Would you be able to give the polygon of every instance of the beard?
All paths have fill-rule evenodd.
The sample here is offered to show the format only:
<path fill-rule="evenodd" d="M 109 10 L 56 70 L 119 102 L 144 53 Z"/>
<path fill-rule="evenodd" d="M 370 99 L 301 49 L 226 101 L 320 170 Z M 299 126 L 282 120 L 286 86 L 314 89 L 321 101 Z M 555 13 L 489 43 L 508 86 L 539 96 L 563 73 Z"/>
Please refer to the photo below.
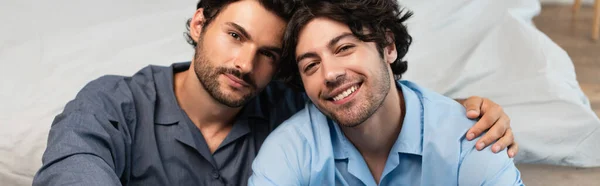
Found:
<path fill-rule="evenodd" d="M 257 94 L 257 87 L 248 74 L 244 74 L 240 71 L 234 68 L 227 68 L 227 67 L 212 65 L 216 62 L 210 60 L 202 46 L 202 36 L 201 36 L 196 48 L 194 58 L 194 70 L 197 77 L 203 87 L 213 99 L 228 107 L 235 108 L 240 107 L 244 105 Z M 244 81 L 250 85 L 241 90 L 230 88 L 225 85 L 221 85 L 218 78 L 223 74 L 228 74 L 236 77 Z"/>
<path fill-rule="evenodd" d="M 360 90 L 363 95 L 361 97 L 357 97 L 351 102 L 345 104 L 338 107 L 328 107 L 324 105 L 317 105 L 322 112 L 342 127 L 356 127 L 362 124 L 376 112 L 380 108 L 389 92 L 390 88 L 390 83 L 389 72 L 385 62 L 382 58 L 380 72 L 375 74 L 372 85 L 369 85 L 365 80 L 361 85 Z M 334 83 L 332 89 L 336 87 L 336 85 L 343 85 L 346 79 L 340 79 L 339 83 Z"/>

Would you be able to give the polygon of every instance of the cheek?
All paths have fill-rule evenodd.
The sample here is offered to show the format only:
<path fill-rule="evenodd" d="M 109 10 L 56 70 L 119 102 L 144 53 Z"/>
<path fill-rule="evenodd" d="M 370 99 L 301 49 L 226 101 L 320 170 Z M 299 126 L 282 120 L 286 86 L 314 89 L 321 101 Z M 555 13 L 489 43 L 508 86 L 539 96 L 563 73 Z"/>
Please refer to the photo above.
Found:
<path fill-rule="evenodd" d="M 207 57 L 211 58 L 216 63 L 223 63 L 232 59 L 233 59 L 238 52 L 240 47 L 236 45 L 227 39 L 230 39 L 225 36 L 213 34 L 209 36 L 207 32 L 207 37 L 204 38 L 205 40 L 203 47 L 203 49 L 206 53 Z"/>
<path fill-rule="evenodd" d="M 379 55 L 376 51 L 366 51 L 358 51 L 352 55 L 347 56 L 341 61 L 346 61 L 347 66 L 346 66 L 348 70 L 358 74 L 367 75 L 365 76 L 373 75 L 377 75 L 377 73 L 380 73 L 381 59 Z"/>
<path fill-rule="evenodd" d="M 357 51 L 351 55 L 349 55 L 344 59 L 343 60 L 348 62 L 347 64 L 354 67 L 359 67 L 363 68 L 369 65 L 369 63 L 371 60 L 369 56 L 365 54 L 365 51 L 361 50 L 359 50 Z"/>
<path fill-rule="evenodd" d="M 316 102 L 319 96 L 319 92 L 320 86 L 318 82 L 314 77 L 309 77 L 304 76 L 300 77 L 302 78 L 303 85 L 306 93 L 313 102 Z"/>

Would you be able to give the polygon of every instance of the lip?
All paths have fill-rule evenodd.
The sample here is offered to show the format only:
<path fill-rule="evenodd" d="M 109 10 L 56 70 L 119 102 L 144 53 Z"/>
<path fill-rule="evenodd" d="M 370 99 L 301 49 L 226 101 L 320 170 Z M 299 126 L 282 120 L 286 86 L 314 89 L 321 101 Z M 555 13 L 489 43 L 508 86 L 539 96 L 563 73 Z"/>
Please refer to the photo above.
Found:
<path fill-rule="evenodd" d="M 332 98 L 342 93 L 353 86 L 358 85 L 360 87 L 362 83 L 361 82 L 357 82 L 355 83 L 348 83 L 344 85 L 339 86 L 332 91 L 325 95 L 324 97 L 327 99 L 334 99 Z"/>
<path fill-rule="evenodd" d="M 234 76 L 230 74 L 222 74 L 229 79 L 229 84 L 234 87 L 239 88 L 247 87 L 250 85 L 241 79 Z"/>

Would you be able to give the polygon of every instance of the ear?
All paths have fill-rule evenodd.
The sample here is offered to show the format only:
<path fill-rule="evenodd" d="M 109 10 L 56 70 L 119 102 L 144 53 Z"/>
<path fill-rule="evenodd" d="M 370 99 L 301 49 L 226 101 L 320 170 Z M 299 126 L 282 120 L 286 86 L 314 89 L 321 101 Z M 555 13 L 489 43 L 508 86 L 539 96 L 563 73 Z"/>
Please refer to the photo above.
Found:
<path fill-rule="evenodd" d="M 394 41 L 394 35 L 392 32 L 388 31 L 387 33 L 386 31 L 386 40 L 391 44 L 389 44 L 383 49 L 384 53 L 384 58 L 388 64 L 390 64 L 397 60 L 398 55 L 396 50 L 396 46 Z"/>
<path fill-rule="evenodd" d="M 199 8 L 195 13 L 190 23 L 190 35 L 195 42 L 198 42 L 198 40 L 201 34 L 202 30 L 203 29 L 204 29 L 205 18 L 203 12 L 203 8 Z"/>

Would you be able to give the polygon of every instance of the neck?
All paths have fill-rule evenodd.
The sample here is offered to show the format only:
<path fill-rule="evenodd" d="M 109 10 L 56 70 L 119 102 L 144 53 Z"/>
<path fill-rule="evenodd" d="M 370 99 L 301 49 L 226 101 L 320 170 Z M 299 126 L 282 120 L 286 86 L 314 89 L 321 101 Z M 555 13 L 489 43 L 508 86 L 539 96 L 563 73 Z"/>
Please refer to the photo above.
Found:
<path fill-rule="evenodd" d="M 223 105 L 213 98 L 201 84 L 196 75 L 193 69 L 193 65 L 187 70 L 174 75 L 174 84 L 175 94 L 179 105 L 197 127 L 201 130 L 204 128 L 211 128 L 216 131 L 219 131 L 232 125 L 236 115 L 240 112 L 241 108 L 233 108 Z"/>
<path fill-rule="evenodd" d="M 401 129 L 405 111 L 404 110 L 403 95 L 401 89 L 397 88 L 394 80 L 393 85 L 388 94 L 385 98 L 380 108 L 370 117 L 363 123 L 356 127 L 350 128 L 344 127 L 342 130 L 346 136 L 363 155 L 363 156 L 380 157 L 387 157 L 393 145 L 397 139 Z"/>

